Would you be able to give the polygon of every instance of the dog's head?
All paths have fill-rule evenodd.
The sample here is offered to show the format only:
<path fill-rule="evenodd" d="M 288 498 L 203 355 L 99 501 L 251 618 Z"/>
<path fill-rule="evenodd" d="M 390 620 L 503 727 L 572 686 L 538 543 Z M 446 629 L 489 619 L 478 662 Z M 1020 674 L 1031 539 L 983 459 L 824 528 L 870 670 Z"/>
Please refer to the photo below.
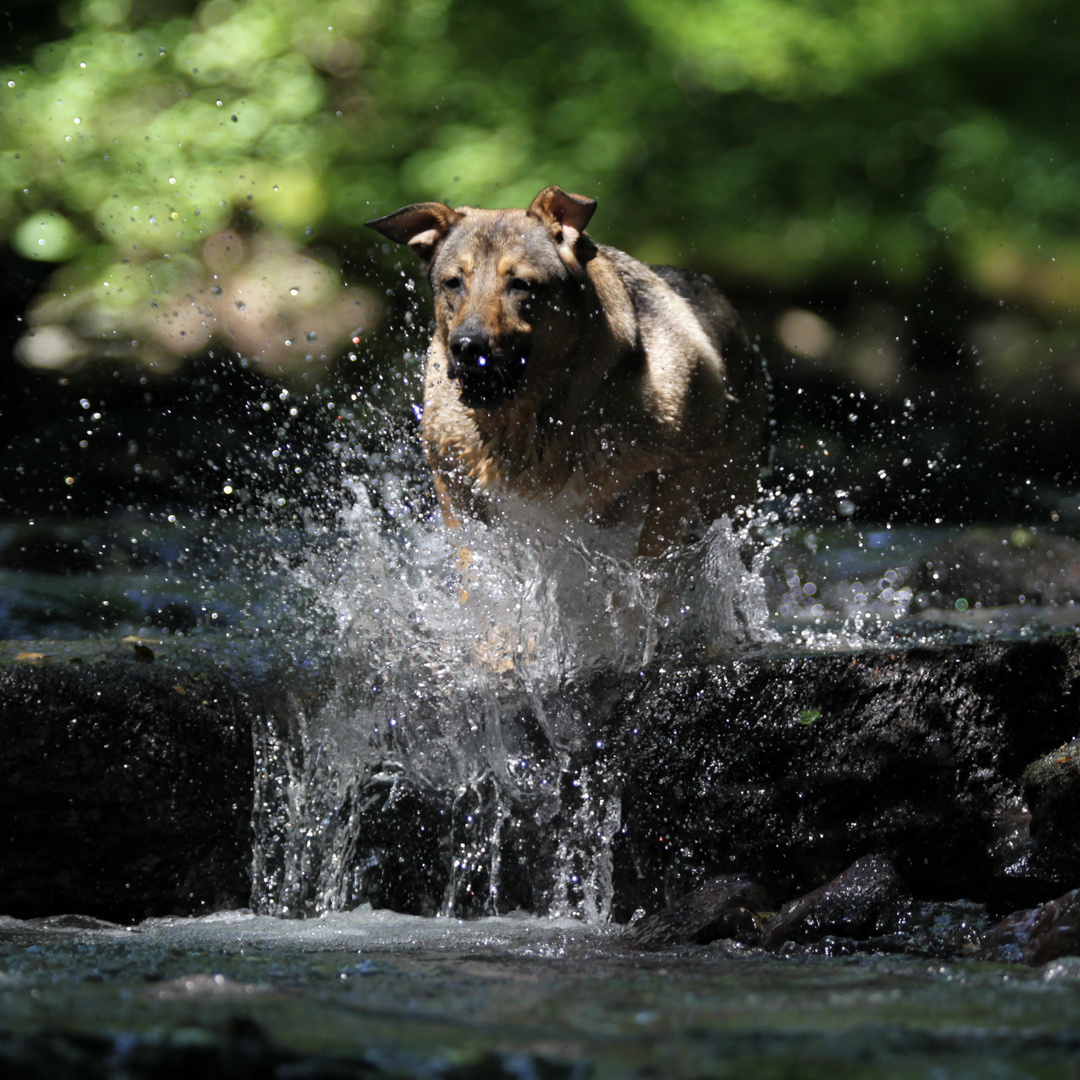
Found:
<path fill-rule="evenodd" d="M 435 298 L 437 333 L 445 344 L 449 378 L 458 384 L 461 402 L 469 408 L 494 409 L 514 397 L 524 385 L 547 378 L 558 361 L 569 354 L 577 337 L 576 319 L 586 264 L 596 250 L 584 230 L 596 207 L 595 200 L 568 193 L 553 185 L 538 194 L 527 210 L 482 210 L 465 207 L 454 209 L 437 202 L 410 205 L 367 224 L 396 243 L 409 244 L 427 270 Z"/>

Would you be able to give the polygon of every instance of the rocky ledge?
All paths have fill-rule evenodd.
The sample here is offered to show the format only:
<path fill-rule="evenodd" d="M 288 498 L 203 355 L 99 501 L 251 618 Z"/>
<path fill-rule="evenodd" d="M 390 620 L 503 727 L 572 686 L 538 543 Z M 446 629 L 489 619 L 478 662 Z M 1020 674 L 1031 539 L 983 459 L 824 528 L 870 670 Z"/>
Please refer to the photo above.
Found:
<path fill-rule="evenodd" d="M 1028 908 L 1010 942 L 1024 948 L 1036 908 L 1080 886 L 1080 697 L 1080 639 L 1071 634 L 1039 639 L 869 653 L 730 655 L 692 666 L 664 660 L 627 675 L 604 674 L 567 691 L 587 704 L 588 732 L 562 778 L 566 792 L 587 790 L 620 808 L 613 844 L 614 915 L 620 922 L 658 916 L 661 941 L 700 941 L 701 931 L 663 938 L 673 924 L 695 922 L 693 891 L 712 888 L 731 938 L 761 928 L 761 911 L 789 902 L 764 943 L 807 939 L 807 924 L 833 934 L 832 919 L 806 919 L 789 907 L 856 864 L 871 893 L 892 898 L 866 917 L 860 935 L 874 939 L 898 930 L 913 902 L 924 906 L 965 901 L 984 904 L 995 919 Z M 175 641 L 165 645 L 137 642 L 96 644 L 8 643 L 0 660 L 0 767 L 7 780 L 0 793 L 0 913 L 27 918 L 74 911 L 119 922 L 247 905 L 251 893 L 254 735 L 268 720 L 285 725 L 300 674 L 258 652 Z M 490 856 L 451 871 L 451 853 L 467 843 L 460 793 L 392 791 L 374 784 L 363 807 L 354 901 L 427 913 L 449 900 L 465 916 L 491 911 Z M 497 909 L 544 908 L 538 873 L 557 838 L 573 840 L 574 798 L 566 797 L 563 817 L 540 826 L 524 807 L 507 806 Z M 472 809 L 483 814 L 484 791 L 478 788 Z M 870 856 L 881 875 L 864 877 Z"/>

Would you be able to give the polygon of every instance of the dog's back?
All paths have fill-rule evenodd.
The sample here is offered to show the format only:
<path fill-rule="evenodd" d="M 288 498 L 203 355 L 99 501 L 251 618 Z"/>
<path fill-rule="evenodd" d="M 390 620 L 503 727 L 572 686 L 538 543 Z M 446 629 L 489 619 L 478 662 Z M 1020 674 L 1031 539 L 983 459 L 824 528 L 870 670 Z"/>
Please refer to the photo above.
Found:
<path fill-rule="evenodd" d="M 652 265 L 651 269 L 679 295 L 688 302 L 724 360 L 726 389 L 736 404 L 728 416 L 729 433 L 726 441 L 739 451 L 750 473 L 741 484 L 740 496 L 750 502 L 757 485 L 758 475 L 766 460 L 767 446 L 765 431 L 769 409 L 769 381 L 763 358 L 752 349 L 744 326 L 735 308 L 709 276 L 671 265 Z"/>
<path fill-rule="evenodd" d="M 738 349 L 746 349 L 748 345 L 747 335 L 736 310 L 709 276 L 672 265 L 650 265 L 650 269 L 688 302 L 712 339 L 716 348 L 725 358 Z"/>

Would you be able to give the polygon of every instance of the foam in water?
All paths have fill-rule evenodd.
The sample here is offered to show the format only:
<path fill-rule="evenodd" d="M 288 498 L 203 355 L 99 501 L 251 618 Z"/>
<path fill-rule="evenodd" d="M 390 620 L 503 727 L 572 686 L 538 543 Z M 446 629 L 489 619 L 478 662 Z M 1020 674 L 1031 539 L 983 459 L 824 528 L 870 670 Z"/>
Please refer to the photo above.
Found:
<path fill-rule="evenodd" d="M 582 525 L 556 533 L 524 512 L 511 528 L 471 523 L 455 530 L 412 514 L 399 475 L 389 471 L 358 486 L 337 549 L 312 557 L 304 572 L 307 587 L 333 618 L 334 688 L 313 706 L 297 700 L 288 729 L 266 729 L 257 748 L 261 768 L 255 907 L 274 914 L 319 913 L 356 906 L 385 859 L 415 859 L 418 873 L 439 876 L 427 863 L 440 861 L 445 884 L 440 913 L 484 915 L 505 910 L 506 853 L 528 851 L 535 860 L 529 906 L 548 914 L 606 920 L 612 900 L 610 844 L 620 825 L 618 791 L 567 784 L 569 761 L 590 737 L 589 704 L 574 689 L 599 671 L 634 671 L 660 651 L 713 652 L 766 637 L 768 616 L 760 570 L 765 551 L 749 519 L 717 521 L 699 542 L 645 565 L 629 558 L 632 536 Z M 379 845 L 380 812 L 402 799 L 416 800 L 417 835 L 413 851 Z M 449 811 L 425 819 L 424 792 L 449 801 Z M 529 838 L 519 835 L 523 818 L 535 827 Z"/>

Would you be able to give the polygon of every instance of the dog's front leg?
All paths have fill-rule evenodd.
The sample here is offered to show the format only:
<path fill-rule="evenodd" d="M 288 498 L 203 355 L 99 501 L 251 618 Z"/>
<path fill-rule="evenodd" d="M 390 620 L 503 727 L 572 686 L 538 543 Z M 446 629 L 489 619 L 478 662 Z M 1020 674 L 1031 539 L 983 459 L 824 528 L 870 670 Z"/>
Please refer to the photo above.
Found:
<path fill-rule="evenodd" d="M 474 520 L 486 524 L 491 524 L 492 508 L 489 499 L 466 477 L 455 467 L 446 468 L 443 461 L 433 461 L 432 466 L 432 479 L 441 512 L 446 525 L 454 530 L 460 528 L 466 520 Z"/>
<path fill-rule="evenodd" d="M 653 492 L 644 524 L 638 541 L 637 556 L 658 557 L 683 540 L 689 522 L 693 519 L 700 494 L 700 477 L 696 472 L 686 471 L 653 474 Z"/>
<path fill-rule="evenodd" d="M 433 482 L 436 494 L 445 524 L 449 527 L 454 529 L 461 528 L 462 520 L 455 511 L 450 481 L 438 471 L 433 474 Z"/>

